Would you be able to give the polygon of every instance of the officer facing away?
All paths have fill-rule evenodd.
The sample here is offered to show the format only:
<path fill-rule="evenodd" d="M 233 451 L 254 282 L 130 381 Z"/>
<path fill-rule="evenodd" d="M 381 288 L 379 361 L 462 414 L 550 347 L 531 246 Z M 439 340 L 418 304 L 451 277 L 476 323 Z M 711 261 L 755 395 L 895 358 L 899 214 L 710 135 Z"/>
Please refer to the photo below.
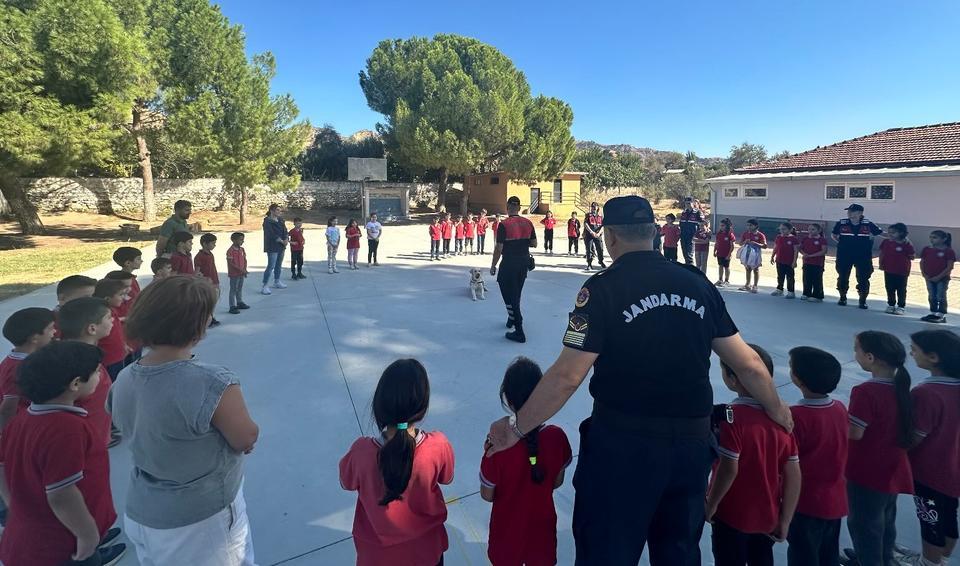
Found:
<path fill-rule="evenodd" d="M 700 563 L 699 536 L 704 519 L 704 499 L 713 453 L 711 446 L 710 418 L 713 400 L 709 376 L 711 350 L 731 367 L 773 420 L 792 430 L 790 411 L 775 392 L 771 376 L 757 354 L 743 341 L 717 290 L 696 268 L 668 261 L 653 249 L 654 216 L 648 201 L 638 196 L 614 197 L 604 205 L 606 245 L 614 264 L 588 280 L 576 296 L 563 339 L 564 348 L 518 414 L 493 422 L 487 442 L 488 454 L 507 449 L 556 414 L 579 387 L 592 366 L 594 372 L 588 389 L 594 400 L 592 415 L 581 424 L 579 458 L 573 482 L 576 492 L 573 522 L 577 566 L 636 566 L 648 542 L 652 566 L 684 566 Z"/>
<path fill-rule="evenodd" d="M 520 308 L 521 295 L 530 265 L 530 256 L 529 249 L 537 247 L 536 233 L 532 221 L 519 216 L 520 202 L 519 197 L 513 196 L 508 199 L 506 207 L 508 216 L 498 227 L 496 235 L 496 244 L 493 254 L 490 272 L 492 276 L 497 276 L 497 280 L 508 315 L 506 327 L 515 329 L 505 334 L 506 338 L 521 343 L 525 342 L 525 336 L 522 324 L 523 320 Z M 499 274 L 497 264 L 500 263 Z"/>
<path fill-rule="evenodd" d="M 881 229 L 872 222 L 864 218 L 862 205 L 854 203 L 847 207 L 848 218 L 839 220 L 833 228 L 832 237 L 837 244 L 836 267 L 838 274 L 837 288 L 840 294 L 838 305 L 843 306 L 847 305 L 847 295 L 851 270 L 856 269 L 857 290 L 859 295 L 859 308 L 867 309 L 867 298 L 870 288 L 870 280 L 873 270 L 872 254 L 874 237 L 882 233 Z"/>

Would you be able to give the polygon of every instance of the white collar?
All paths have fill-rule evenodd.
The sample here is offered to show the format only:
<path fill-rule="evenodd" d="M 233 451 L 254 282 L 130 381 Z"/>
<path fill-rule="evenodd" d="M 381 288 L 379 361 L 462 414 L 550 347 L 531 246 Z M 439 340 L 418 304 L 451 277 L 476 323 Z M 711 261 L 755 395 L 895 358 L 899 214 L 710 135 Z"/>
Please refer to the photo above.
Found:
<path fill-rule="evenodd" d="M 814 407 L 824 407 L 833 405 L 833 400 L 829 397 L 818 399 L 801 399 L 798 403 L 798 405 Z"/>
<path fill-rule="evenodd" d="M 21 352 L 11 351 L 8 355 L 9 358 L 17 360 L 23 360 L 27 358 L 29 354 Z"/>
<path fill-rule="evenodd" d="M 83 416 L 87 416 L 87 411 L 83 408 L 71 405 L 53 404 L 41 404 L 33 403 L 27 408 L 28 414 L 35 415 L 40 415 L 49 414 L 57 412 L 64 412 L 75 413 Z"/>

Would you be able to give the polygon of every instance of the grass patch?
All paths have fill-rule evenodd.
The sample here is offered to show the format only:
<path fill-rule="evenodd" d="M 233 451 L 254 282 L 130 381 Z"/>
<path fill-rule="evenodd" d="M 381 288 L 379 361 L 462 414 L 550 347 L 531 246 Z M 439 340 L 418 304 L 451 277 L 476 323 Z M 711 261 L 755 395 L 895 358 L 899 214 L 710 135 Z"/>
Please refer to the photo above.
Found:
<path fill-rule="evenodd" d="M 79 273 L 111 260 L 113 251 L 121 244 L 110 242 L 108 243 L 77 243 L 73 245 L 47 246 L 49 247 L 7 250 L 0 253 L 0 300 L 8 299 L 58 281 L 66 276 Z"/>

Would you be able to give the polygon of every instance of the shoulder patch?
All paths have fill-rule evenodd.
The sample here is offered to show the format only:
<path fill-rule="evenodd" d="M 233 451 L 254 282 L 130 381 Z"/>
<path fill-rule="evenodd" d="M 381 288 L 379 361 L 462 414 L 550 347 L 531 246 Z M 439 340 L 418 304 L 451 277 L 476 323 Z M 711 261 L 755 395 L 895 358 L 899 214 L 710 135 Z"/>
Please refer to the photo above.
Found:
<path fill-rule="evenodd" d="M 576 349 L 583 348 L 587 338 L 589 327 L 589 319 L 587 314 L 573 312 L 569 314 L 568 325 L 562 341 L 565 346 L 572 347 Z"/>
<path fill-rule="evenodd" d="M 590 291 L 585 287 L 578 292 L 575 302 L 576 307 L 581 308 L 587 305 L 590 297 Z"/>

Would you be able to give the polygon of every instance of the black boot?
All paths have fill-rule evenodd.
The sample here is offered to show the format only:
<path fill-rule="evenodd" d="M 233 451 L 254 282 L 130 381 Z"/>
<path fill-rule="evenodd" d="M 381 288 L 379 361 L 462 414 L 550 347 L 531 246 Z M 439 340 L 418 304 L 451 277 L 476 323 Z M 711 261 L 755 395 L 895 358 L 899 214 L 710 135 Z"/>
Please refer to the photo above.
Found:
<path fill-rule="evenodd" d="M 861 295 L 859 299 L 859 308 L 864 310 L 868 309 L 867 301 L 867 297 L 865 295 Z"/>
<path fill-rule="evenodd" d="M 839 300 L 837 304 L 840 306 L 846 306 L 847 304 L 847 299 L 846 295 L 841 295 Z"/>
<path fill-rule="evenodd" d="M 509 328 L 513 328 L 515 325 L 512 318 L 508 317 L 505 327 L 509 329 Z"/>
<path fill-rule="evenodd" d="M 301 270 L 297 275 L 299 279 L 305 279 L 306 277 L 302 272 Z"/>
<path fill-rule="evenodd" d="M 522 328 L 522 325 L 516 325 L 515 330 L 512 332 L 505 333 L 505 337 L 509 340 L 514 341 L 520 343 L 525 343 L 526 341 L 525 335 Z"/>

